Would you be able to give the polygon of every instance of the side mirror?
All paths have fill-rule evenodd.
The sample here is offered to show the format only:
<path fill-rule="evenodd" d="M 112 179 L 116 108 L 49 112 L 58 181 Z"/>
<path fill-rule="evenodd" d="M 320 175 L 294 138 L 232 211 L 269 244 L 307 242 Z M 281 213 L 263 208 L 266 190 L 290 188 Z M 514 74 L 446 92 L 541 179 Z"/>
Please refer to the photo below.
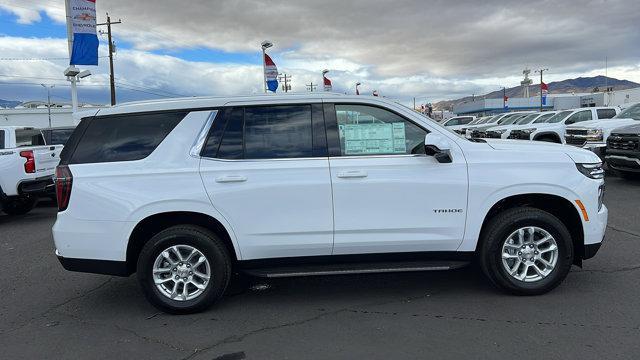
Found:
<path fill-rule="evenodd" d="M 451 163 L 452 159 L 450 153 L 450 144 L 448 140 L 444 137 L 438 134 L 432 133 L 428 133 L 425 137 L 425 151 L 426 155 L 435 157 L 436 160 L 440 163 Z"/>

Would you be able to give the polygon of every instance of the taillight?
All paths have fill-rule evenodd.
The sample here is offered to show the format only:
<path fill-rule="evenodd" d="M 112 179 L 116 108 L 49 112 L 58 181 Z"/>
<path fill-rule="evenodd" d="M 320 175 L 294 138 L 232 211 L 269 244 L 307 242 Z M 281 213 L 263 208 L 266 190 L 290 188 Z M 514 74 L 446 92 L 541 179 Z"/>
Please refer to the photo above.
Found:
<path fill-rule="evenodd" d="M 35 168 L 35 161 L 34 157 L 33 152 L 32 150 L 25 150 L 27 151 L 22 151 L 20 152 L 20 156 L 26 159 L 24 166 L 25 173 L 35 173 L 36 169 Z"/>
<path fill-rule="evenodd" d="M 56 169 L 56 175 L 55 182 L 56 192 L 58 207 L 59 211 L 64 211 L 68 206 L 72 188 L 72 183 L 73 177 L 71 171 L 67 165 L 59 165 Z"/>

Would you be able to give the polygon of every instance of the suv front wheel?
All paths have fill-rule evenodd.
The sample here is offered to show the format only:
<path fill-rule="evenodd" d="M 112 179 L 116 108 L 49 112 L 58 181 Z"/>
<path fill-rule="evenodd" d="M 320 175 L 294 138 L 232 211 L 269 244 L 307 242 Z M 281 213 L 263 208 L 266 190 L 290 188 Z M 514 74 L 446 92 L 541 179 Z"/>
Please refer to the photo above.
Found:
<path fill-rule="evenodd" d="M 479 254 L 481 267 L 489 279 L 499 288 L 518 295 L 536 295 L 546 293 L 560 284 L 567 275 L 573 262 L 573 248 L 571 236 L 565 225 L 553 215 L 545 211 L 533 208 L 524 207 L 506 210 L 495 217 L 488 225 L 482 236 L 482 243 Z"/>
<path fill-rule="evenodd" d="M 146 298 L 155 306 L 162 310 L 170 313 L 181 314 L 198 312 L 206 309 L 222 296 L 228 284 L 231 271 L 231 261 L 227 250 L 223 242 L 213 232 L 201 227 L 188 225 L 171 227 L 158 233 L 147 242 L 140 253 L 137 268 L 138 278 Z"/>

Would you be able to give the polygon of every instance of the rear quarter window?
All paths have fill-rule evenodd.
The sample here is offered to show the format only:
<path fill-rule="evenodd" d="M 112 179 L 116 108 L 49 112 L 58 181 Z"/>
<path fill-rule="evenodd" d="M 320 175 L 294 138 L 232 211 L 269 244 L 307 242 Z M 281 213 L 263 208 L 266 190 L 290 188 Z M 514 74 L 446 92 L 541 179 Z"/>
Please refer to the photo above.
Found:
<path fill-rule="evenodd" d="M 616 111 L 613 109 L 596 109 L 597 113 L 598 119 L 607 119 L 612 118 L 616 115 Z"/>
<path fill-rule="evenodd" d="M 16 141 L 16 147 L 23 147 L 44 145 L 44 139 L 40 130 L 36 129 L 19 129 L 15 131 Z"/>
<path fill-rule="evenodd" d="M 100 163 L 108 162 L 140 160 L 150 155 L 155 149 L 186 115 L 186 112 L 171 112 L 167 113 L 135 114 L 128 114 L 98 117 L 88 120 L 87 126 L 79 126 L 78 130 L 84 131 L 78 140 L 73 153 L 70 157 L 69 164 Z M 72 138 L 77 136 L 75 131 Z"/>

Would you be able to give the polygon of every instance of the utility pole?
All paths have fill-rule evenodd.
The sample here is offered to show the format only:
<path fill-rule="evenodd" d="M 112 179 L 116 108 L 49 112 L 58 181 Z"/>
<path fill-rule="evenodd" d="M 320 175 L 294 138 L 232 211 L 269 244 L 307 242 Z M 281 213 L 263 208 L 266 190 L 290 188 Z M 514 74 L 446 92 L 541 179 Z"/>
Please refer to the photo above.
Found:
<path fill-rule="evenodd" d="M 310 84 L 306 84 L 306 87 L 309 92 L 313 92 L 316 87 L 317 89 L 317 84 L 314 84 L 311 80 Z"/>
<path fill-rule="evenodd" d="M 540 73 L 540 106 L 539 111 L 542 112 L 543 106 L 543 72 L 549 70 L 546 68 L 544 69 L 540 69 L 535 71 L 536 73 Z"/>
<path fill-rule="evenodd" d="M 282 88 L 284 92 L 287 92 L 291 90 L 291 84 L 290 86 L 291 79 L 291 75 L 290 75 L 286 73 L 280 73 L 278 79 L 280 83 L 281 81 L 283 85 Z"/>
<path fill-rule="evenodd" d="M 109 49 L 110 76 L 110 86 L 111 104 L 112 106 L 116 104 L 115 84 L 113 60 L 114 46 L 112 39 L 111 25 L 117 24 L 121 24 L 122 21 L 120 19 L 116 22 L 112 22 L 108 13 L 107 14 L 107 21 L 104 23 L 96 24 L 96 26 L 100 26 L 107 25 L 107 30 Z"/>

